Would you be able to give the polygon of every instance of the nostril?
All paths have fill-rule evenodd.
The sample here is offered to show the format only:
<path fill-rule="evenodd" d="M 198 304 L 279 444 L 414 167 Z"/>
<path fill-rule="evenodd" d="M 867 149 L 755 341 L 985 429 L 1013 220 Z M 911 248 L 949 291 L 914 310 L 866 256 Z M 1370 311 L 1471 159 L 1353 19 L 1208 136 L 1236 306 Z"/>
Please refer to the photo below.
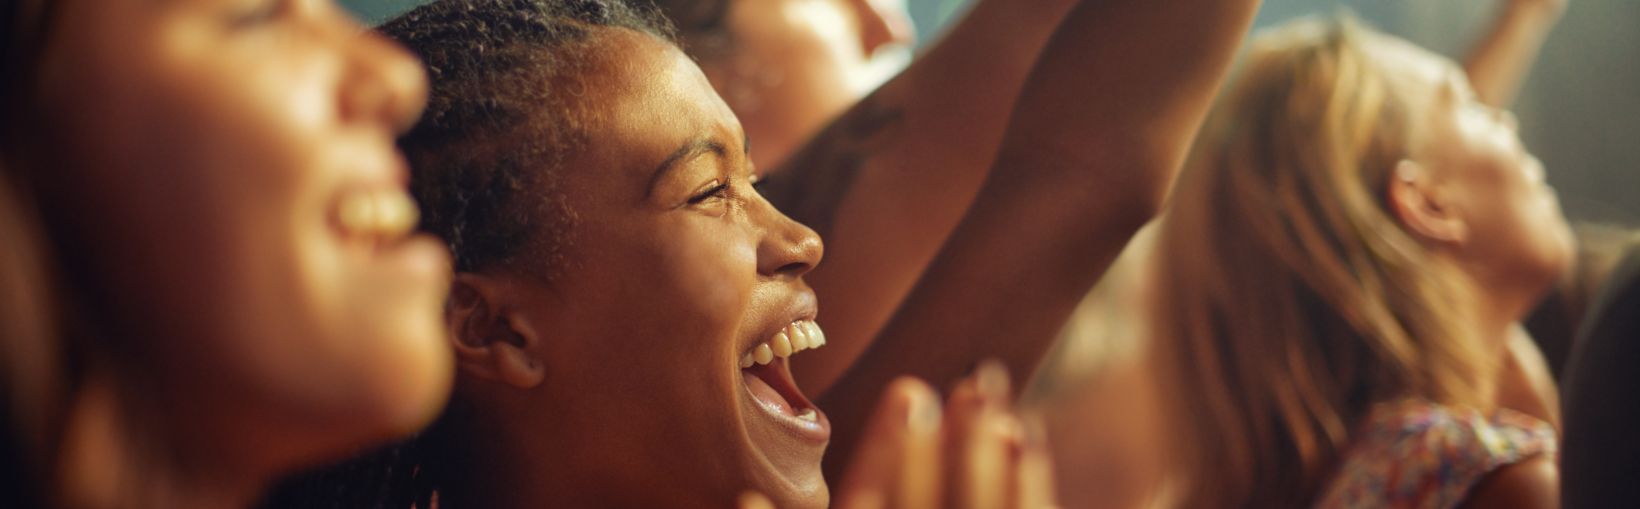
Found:
<path fill-rule="evenodd" d="M 760 202 L 766 205 L 761 209 L 771 214 L 770 228 L 764 231 L 764 237 L 759 241 L 758 252 L 758 271 L 766 277 L 783 277 L 794 278 L 812 270 L 819 262 L 823 254 L 823 246 L 817 234 L 812 230 L 786 217 L 765 202 Z"/>
<path fill-rule="evenodd" d="M 795 277 L 802 276 L 814 267 L 806 262 L 792 262 L 780 267 L 775 271 L 776 275 L 791 277 Z"/>

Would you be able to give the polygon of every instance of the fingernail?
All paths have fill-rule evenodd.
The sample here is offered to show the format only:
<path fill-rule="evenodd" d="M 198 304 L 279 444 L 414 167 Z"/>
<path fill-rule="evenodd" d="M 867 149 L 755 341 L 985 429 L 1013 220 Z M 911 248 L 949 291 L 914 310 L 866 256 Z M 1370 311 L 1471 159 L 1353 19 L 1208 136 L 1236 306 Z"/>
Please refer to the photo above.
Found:
<path fill-rule="evenodd" d="M 1010 391 L 1010 384 L 1009 377 L 1006 367 L 1001 363 L 995 360 L 986 360 L 980 364 L 975 374 L 976 382 L 980 394 L 990 402 L 1008 402 Z"/>
<path fill-rule="evenodd" d="M 906 424 L 908 432 L 915 435 L 931 435 L 937 433 L 941 423 L 942 413 L 937 396 L 930 390 L 920 388 L 908 393 L 907 404 Z"/>

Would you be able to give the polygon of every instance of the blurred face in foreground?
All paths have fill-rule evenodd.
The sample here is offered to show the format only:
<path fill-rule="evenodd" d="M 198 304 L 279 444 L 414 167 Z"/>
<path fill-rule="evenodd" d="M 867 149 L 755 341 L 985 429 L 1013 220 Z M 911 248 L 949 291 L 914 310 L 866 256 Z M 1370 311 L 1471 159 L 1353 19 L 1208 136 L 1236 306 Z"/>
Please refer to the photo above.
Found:
<path fill-rule="evenodd" d="M 269 462 L 235 468 L 282 468 L 348 453 L 363 445 L 416 430 L 434 415 L 446 397 L 452 366 L 439 315 L 447 283 L 448 257 L 436 242 L 410 234 L 417 214 L 405 191 L 407 172 L 392 140 L 420 113 L 426 79 L 407 53 L 362 29 L 327 0 L 72 0 L 58 3 L 57 31 L 46 47 L 37 94 L 43 114 L 41 159 L 54 163 L 41 176 L 45 207 L 65 233 L 66 254 L 86 270 L 73 276 L 96 290 L 93 300 L 114 315 L 106 330 L 94 331 L 114 344 L 120 390 L 129 391 L 173 431 L 179 455 L 204 454 Z"/>

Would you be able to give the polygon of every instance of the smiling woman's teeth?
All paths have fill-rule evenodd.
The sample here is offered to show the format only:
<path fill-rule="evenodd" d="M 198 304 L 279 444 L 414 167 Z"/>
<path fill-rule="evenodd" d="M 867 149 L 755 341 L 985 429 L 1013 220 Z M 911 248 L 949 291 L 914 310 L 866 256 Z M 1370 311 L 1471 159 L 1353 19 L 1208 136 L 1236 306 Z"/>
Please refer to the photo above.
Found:
<path fill-rule="evenodd" d="M 347 194 L 339 200 L 336 210 L 337 222 L 343 230 L 352 235 L 374 236 L 389 239 L 401 237 L 411 232 L 419 220 L 419 211 L 413 200 L 402 191 L 394 189 L 356 190 Z"/>
<path fill-rule="evenodd" d="M 787 358 L 798 352 L 809 349 L 818 348 L 826 344 L 824 334 L 817 324 L 808 320 L 801 320 L 790 324 L 766 341 L 755 346 L 743 354 L 739 363 L 741 368 L 767 364 L 778 358 Z"/>

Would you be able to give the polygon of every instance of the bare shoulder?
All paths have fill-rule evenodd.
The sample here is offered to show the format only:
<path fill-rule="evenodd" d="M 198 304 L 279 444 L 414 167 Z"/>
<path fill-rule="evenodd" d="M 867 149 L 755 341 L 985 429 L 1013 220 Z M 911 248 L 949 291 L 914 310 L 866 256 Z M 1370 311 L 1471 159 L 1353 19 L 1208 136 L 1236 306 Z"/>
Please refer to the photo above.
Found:
<path fill-rule="evenodd" d="M 1540 454 L 1529 459 L 1499 468 L 1482 479 L 1471 491 L 1468 497 L 1460 507 L 1464 509 L 1552 509 L 1560 507 L 1559 495 L 1560 481 L 1558 469 L 1550 455 Z"/>

